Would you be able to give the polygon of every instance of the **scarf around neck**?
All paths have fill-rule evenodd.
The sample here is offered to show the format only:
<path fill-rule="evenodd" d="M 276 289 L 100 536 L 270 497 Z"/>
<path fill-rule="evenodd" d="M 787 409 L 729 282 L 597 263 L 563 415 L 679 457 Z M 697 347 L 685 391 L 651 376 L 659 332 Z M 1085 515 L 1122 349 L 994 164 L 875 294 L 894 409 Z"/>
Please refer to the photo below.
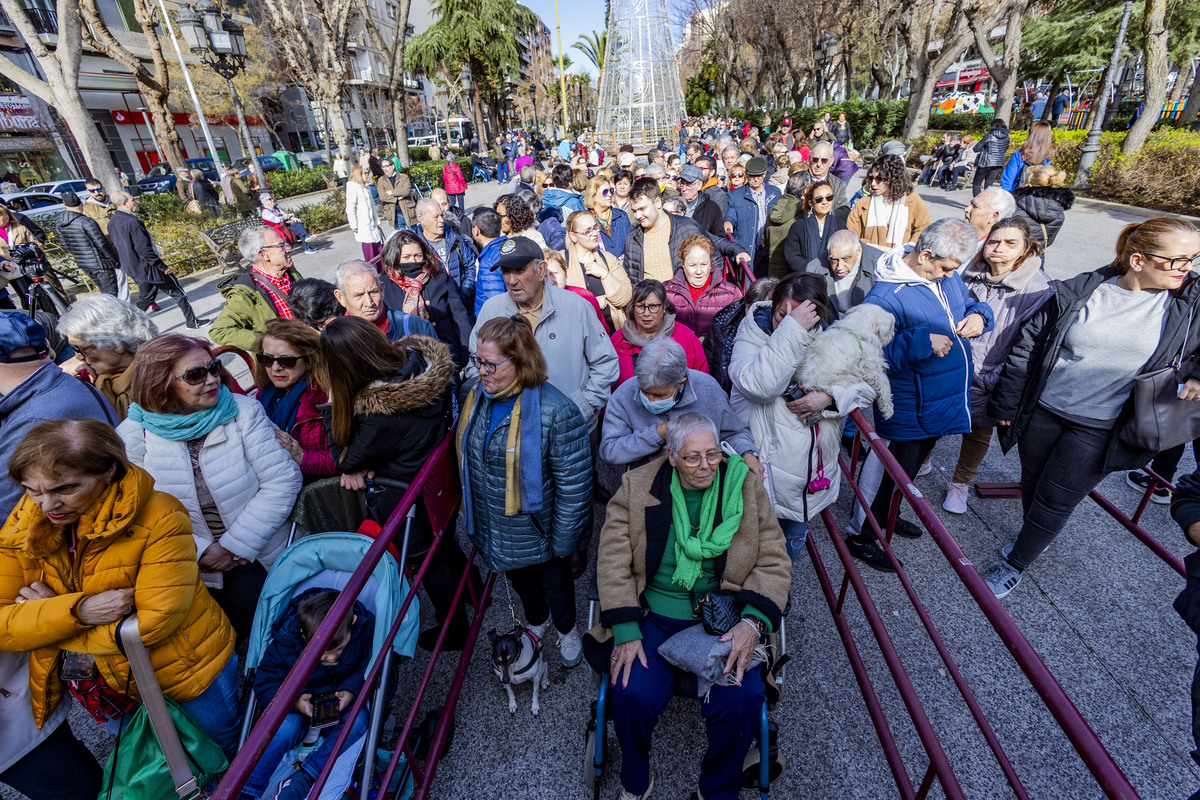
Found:
<path fill-rule="evenodd" d="M 234 419 L 238 412 L 237 404 L 228 388 L 222 385 L 219 389 L 217 403 L 212 407 L 203 411 L 186 414 L 163 413 L 147 411 L 135 402 L 130 405 L 127 417 L 140 425 L 147 430 L 164 439 L 172 441 L 190 441 L 202 438 L 215 428 Z"/>
<path fill-rule="evenodd" d="M 279 429 L 285 432 L 289 432 L 294 424 L 301 398 L 308 385 L 308 378 L 301 379 L 289 389 L 284 390 L 272 385 L 264 387 L 259 397 L 260 402 L 266 411 L 269 418 Z"/>
<path fill-rule="evenodd" d="M 493 402 L 502 402 L 516 397 L 509 420 L 508 436 L 505 447 L 505 516 L 539 513 L 544 506 L 542 461 L 541 386 L 524 388 L 515 382 L 510 387 L 487 398 Z M 479 412 L 483 381 L 479 381 L 466 398 L 459 419 L 456 441 L 463 478 L 464 517 L 469 534 L 473 533 L 474 526 L 472 510 L 472 482 L 469 475 L 469 459 L 464 450 L 468 433 L 479 416 L 479 424 L 487 426 L 487 416 Z M 526 424 L 522 425 L 522 416 L 526 417 Z"/>
<path fill-rule="evenodd" d="M 690 591 L 701 574 L 703 561 L 717 557 L 728 549 L 735 533 L 740 527 L 743 514 L 742 486 L 749 469 L 741 457 L 736 455 L 730 457 L 726 466 L 723 487 L 719 468 L 711 485 L 704 491 L 701 501 L 698 529 L 692 526 L 677 469 L 673 470 L 670 487 L 672 520 L 675 533 L 676 567 L 672 577 L 672 582 Z M 721 521 L 715 524 L 719 493 Z"/>
<path fill-rule="evenodd" d="M 650 336 L 641 333 L 637 328 L 632 316 L 626 319 L 622 327 L 622 333 L 626 342 L 640 349 L 644 347 L 655 338 L 672 338 L 675 325 L 675 314 L 665 314 L 663 321 L 657 333 Z"/>

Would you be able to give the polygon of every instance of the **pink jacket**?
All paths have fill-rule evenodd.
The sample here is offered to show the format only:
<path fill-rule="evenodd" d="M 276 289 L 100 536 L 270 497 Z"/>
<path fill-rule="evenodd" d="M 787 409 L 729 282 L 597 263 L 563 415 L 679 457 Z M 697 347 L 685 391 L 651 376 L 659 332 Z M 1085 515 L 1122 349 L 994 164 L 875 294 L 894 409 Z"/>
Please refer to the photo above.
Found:
<path fill-rule="evenodd" d="M 329 401 L 325 393 L 310 383 L 302 394 L 297 408 L 295 420 L 289 433 L 301 447 L 304 453 L 300 467 L 301 472 L 307 482 L 315 478 L 336 475 L 337 471 L 329 449 L 322 413 L 318 407 Z"/>
<path fill-rule="evenodd" d="M 698 300 L 693 301 L 693 295 L 681 269 L 672 278 L 664 284 L 668 298 L 675 307 L 677 324 L 682 323 L 692 330 L 698 337 L 705 338 L 715 315 L 729 304 L 743 295 L 737 286 L 714 275 Z"/>
<path fill-rule="evenodd" d="M 676 320 L 671 337 L 682 346 L 687 357 L 687 368 L 709 373 L 709 368 L 702 344 L 690 328 Z M 641 352 L 641 348 L 627 342 L 622 331 L 618 330 L 612 337 L 612 343 L 617 353 L 619 362 L 619 377 L 613 388 L 614 390 L 626 381 L 634 377 L 634 357 Z"/>
<path fill-rule="evenodd" d="M 445 191 L 449 194 L 461 194 L 466 192 L 466 182 L 462 172 L 458 164 L 454 161 L 447 161 L 443 168 L 443 182 Z"/>

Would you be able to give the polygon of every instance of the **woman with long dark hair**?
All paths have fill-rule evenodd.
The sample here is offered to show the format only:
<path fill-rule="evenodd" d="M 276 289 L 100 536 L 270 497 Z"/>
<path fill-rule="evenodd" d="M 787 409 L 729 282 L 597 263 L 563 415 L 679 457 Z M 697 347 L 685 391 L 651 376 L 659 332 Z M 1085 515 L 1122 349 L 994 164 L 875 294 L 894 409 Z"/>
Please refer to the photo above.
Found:
<path fill-rule="evenodd" d="M 872 164 L 863 182 L 871 193 L 855 204 L 846 221 L 846 228 L 856 233 L 864 244 L 871 244 L 886 250 L 905 244 L 915 243 L 920 234 L 932 221 L 923 200 L 916 193 L 904 162 L 900 156 L 884 156 Z"/>
<path fill-rule="evenodd" d="M 423 238 L 415 231 L 403 230 L 395 233 L 389 238 L 383 250 L 381 279 L 385 307 L 429 320 L 435 329 L 438 339 L 449 347 L 456 366 L 460 368 L 465 365 L 468 353 L 468 339 L 471 328 L 470 319 L 460 294 L 436 255 Z"/>
<path fill-rule="evenodd" d="M 409 336 L 393 343 L 371 322 L 347 315 L 328 322 L 321 334 L 314 375 L 330 398 L 326 419 L 331 453 L 343 487 L 355 491 L 365 489 L 367 480 L 379 477 L 407 483 L 412 481 L 430 454 L 449 432 L 453 419 L 451 385 L 455 370 L 448 347 L 429 336 Z M 439 624 L 454 614 L 445 648 L 460 649 L 468 631 L 464 607 L 454 608 L 453 599 L 459 576 L 468 563 L 464 554 L 452 537 L 440 544 L 422 582 L 431 599 Z M 421 566 L 433 540 L 430 522 L 421 505 L 410 536 L 407 562 L 415 570 Z M 381 515 L 388 516 L 404 494 L 399 488 L 386 488 L 379 498 Z M 419 635 L 420 646 L 430 650 L 439 632 L 432 628 Z"/>

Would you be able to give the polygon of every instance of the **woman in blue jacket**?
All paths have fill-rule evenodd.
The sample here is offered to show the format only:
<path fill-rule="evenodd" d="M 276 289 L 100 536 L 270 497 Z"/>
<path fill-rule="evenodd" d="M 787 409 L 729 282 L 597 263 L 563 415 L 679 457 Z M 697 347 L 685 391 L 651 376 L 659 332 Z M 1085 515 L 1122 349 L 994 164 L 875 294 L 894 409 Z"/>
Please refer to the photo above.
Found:
<path fill-rule="evenodd" d="M 625 212 L 614 206 L 616 195 L 615 186 L 611 180 L 603 175 L 598 175 L 590 180 L 584 196 L 584 207 L 590 211 L 600 225 L 600 233 L 604 251 L 619 259 L 623 257 L 626 237 L 632 229 L 632 223 Z"/>
<path fill-rule="evenodd" d="M 1025 144 L 1010 157 L 1001 175 L 1000 182 L 1002 188 L 1011 192 L 1025 183 L 1024 179 L 1025 167 L 1032 164 L 1050 165 L 1056 151 L 1052 142 L 1052 129 L 1048 122 L 1037 122 L 1031 127 Z"/>
<path fill-rule="evenodd" d="M 971 348 L 967 340 L 990 330 L 995 317 L 987 304 L 975 301 L 955 270 L 974 255 L 979 235 L 963 220 L 942 219 L 925 228 L 914 247 L 890 250 L 877 261 L 875 283 L 865 301 L 889 310 L 895 318 L 895 337 L 884 348 L 895 413 L 885 420 L 876 408 L 875 428 L 889 443 L 889 450 L 908 475 L 914 475 L 941 436 L 967 433 L 971 430 L 970 393 L 973 374 Z M 892 569 L 868 525 L 846 538 L 850 551 L 871 566 L 888 572 Z M 886 524 L 895 485 L 886 472 L 870 508 L 880 525 Z M 918 529 L 896 529 L 903 535 Z"/>

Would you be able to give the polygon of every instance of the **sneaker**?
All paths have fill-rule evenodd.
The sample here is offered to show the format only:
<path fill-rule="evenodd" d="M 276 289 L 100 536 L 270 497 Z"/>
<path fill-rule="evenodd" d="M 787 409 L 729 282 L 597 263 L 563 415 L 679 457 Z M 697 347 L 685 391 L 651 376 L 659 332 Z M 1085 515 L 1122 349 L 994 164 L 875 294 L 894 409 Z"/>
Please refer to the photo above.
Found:
<path fill-rule="evenodd" d="M 564 667 L 570 668 L 576 666 L 580 663 L 582 656 L 582 648 L 580 635 L 574 628 L 566 634 L 559 634 L 558 639 L 558 644 L 563 661 Z"/>
<path fill-rule="evenodd" d="M 617 800 L 649 800 L 654 787 L 654 781 L 652 773 L 650 779 L 647 789 L 644 793 L 636 795 L 622 788 Z"/>
<path fill-rule="evenodd" d="M 207 318 L 201 318 L 194 321 L 196 322 L 186 324 L 186 327 L 190 329 L 197 329 L 206 326 L 210 324 L 212 320 Z"/>
<path fill-rule="evenodd" d="M 968 509 L 967 502 L 968 492 L 968 488 L 966 484 L 956 483 L 952 482 L 948 484 L 946 496 L 943 503 L 943 509 L 954 514 L 965 514 Z"/>
<path fill-rule="evenodd" d="M 550 623 L 549 618 L 547 621 L 539 625 L 533 625 L 529 626 L 529 630 L 540 639 L 544 639 Z"/>
<path fill-rule="evenodd" d="M 1014 547 L 1015 542 L 1003 546 L 1000 550 L 1001 557 L 1007 561 Z"/>
<path fill-rule="evenodd" d="M 273 800 L 305 800 L 316 780 L 302 769 L 293 776 L 280 784 Z"/>
<path fill-rule="evenodd" d="M 1141 470 L 1135 470 L 1126 474 L 1126 484 L 1144 494 L 1154 479 L 1147 473 Z M 1157 504 L 1168 505 L 1171 501 L 1171 492 L 1159 483 L 1151 495 L 1151 501 Z"/>
<path fill-rule="evenodd" d="M 924 533 L 924 528 L 902 518 L 898 517 L 895 523 L 893 530 L 894 534 L 906 538 L 913 539 L 920 538 Z"/>
<path fill-rule="evenodd" d="M 1012 566 L 1006 561 L 1002 561 L 995 566 L 984 578 L 987 584 L 997 598 L 1001 599 L 1005 597 L 1018 586 L 1022 579 L 1023 573 Z"/>
<path fill-rule="evenodd" d="M 846 538 L 846 544 L 852 556 L 878 571 L 889 573 L 895 573 L 895 568 L 878 542 L 873 535 L 859 536 Z"/>
<path fill-rule="evenodd" d="M 930 474 L 933 470 L 931 458 L 927 458 L 922 464 L 915 477 L 923 477 Z"/>

